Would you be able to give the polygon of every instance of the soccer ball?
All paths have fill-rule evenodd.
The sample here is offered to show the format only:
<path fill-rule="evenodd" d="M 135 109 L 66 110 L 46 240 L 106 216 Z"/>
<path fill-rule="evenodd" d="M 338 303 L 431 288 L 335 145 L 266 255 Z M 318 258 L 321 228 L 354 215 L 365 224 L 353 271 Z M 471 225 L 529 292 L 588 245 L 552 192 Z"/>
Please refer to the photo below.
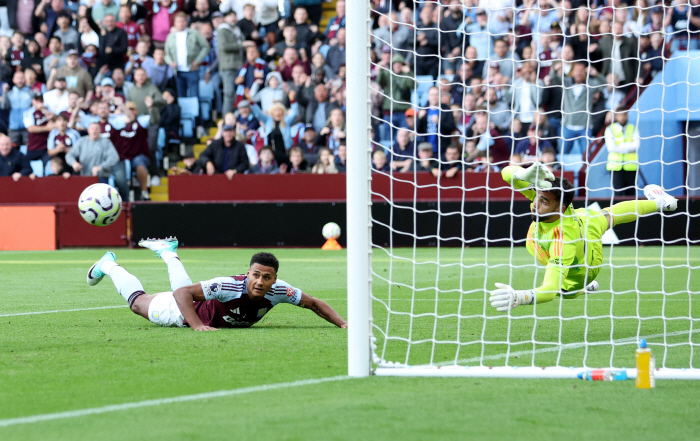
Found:
<path fill-rule="evenodd" d="M 322 233 L 325 239 L 336 239 L 340 236 L 341 232 L 340 228 L 337 223 L 332 222 L 328 222 L 330 223 L 325 224 L 322 230 Z"/>
<path fill-rule="evenodd" d="M 83 218 L 87 222 L 93 225 L 100 226 L 107 226 L 114 222 L 120 215 L 122 208 L 122 201 L 121 197 L 116 189 L 107 184 L 97 183 L 89 186 L 83 191 L 79 198 L 78 207 Z"/>

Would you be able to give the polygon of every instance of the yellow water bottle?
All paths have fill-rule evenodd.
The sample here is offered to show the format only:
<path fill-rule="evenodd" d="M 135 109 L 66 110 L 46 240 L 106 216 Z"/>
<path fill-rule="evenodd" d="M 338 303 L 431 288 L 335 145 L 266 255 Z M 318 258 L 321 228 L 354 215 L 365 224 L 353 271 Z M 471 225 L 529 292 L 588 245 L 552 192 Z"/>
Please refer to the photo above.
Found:
<path fill-rule="evenodd" d="M 655 388 L 655 383 L 654 373 L 655 369 L 655 360 L 650 348 L 647 347 L 647 343 L 645 339 L 641 339 L 639 342 L 639 347 L 636 351 L 636 366 L 637 370 L 636 385 L 637 388 L 646 389 Z"/>

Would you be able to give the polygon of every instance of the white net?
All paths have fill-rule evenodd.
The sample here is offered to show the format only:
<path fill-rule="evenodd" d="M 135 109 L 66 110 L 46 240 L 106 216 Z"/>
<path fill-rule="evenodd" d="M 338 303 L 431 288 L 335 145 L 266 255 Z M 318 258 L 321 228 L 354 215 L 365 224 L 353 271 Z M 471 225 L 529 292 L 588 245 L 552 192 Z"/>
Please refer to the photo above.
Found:
<path fill-rule="evenodd" d="M 700 1 L 680 0 L 670 7 L 638 1 L 635 5 L 566 1 L 465 0 L 461 1 L 415 1 L 415 9 L 391 10 L 391 2 L 374 2 L 371 52 L 372 160 L 372 354 L 375 373 L 393 375 L 464 375 L 500 375 L 504 372 L 520 372 L 519 376 L 575 376 L 578 368 L 602 367 L 633 368 L 637 340 L 645 337 L 656 356 L 662 377 L 700 376 L 699 334 L 700 300 L 699 202 L 694 199 L 700 192 L 700 54 L 697 50 L 700 25 Z M 588 275 L 584 284 L 597 281 L 600 289 L 574 298 L 562 290 L 552 301 L 520 306 L 507 312 L 498 312 L 489 304 L 489 292 L 500 282 L 520 291 L 541 288 L 546 269 L 527 249 L 528 236 L 539 244 L 536 224 L 531 228 L 531 202 L 500 176 L 505 167 L 527 167 L 539 161 L 574 185 L 574 209 L 587 208 L 591 216 L 622 201 L 647 201 L 642 189 L 654 183 L 679 200 L 677 210 L 660 213 L 634 207 L 634 215 L 601 237 L 586 226 L 580 237 L 597 237 L 605 244 L 594 266 L 588 244 L 583 259 L 574 265 Z M 564 248 L 576 242 L 563 240 Z"/>

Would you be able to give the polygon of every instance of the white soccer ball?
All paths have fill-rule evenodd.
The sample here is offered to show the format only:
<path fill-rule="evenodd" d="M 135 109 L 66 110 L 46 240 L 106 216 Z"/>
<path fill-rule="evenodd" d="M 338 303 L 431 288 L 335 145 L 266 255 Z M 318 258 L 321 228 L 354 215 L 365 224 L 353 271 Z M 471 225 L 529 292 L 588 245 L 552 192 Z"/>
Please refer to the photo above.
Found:
<path fill-rule="evenodd" d="M 328 222 L 330 223 L 325 224 L 322 230 L 323 237 L 326 239 L 336 239 L 340 236 L 341 232 L 340 228 L 337 223 L 332 222 Z"/>
<path fill-rule="evenodd" d="M 122 201 L 121 197 L 116 189 L 107 184 L 98 183 L 89 186 L 81 193 L 78 204 L 81 215 L 85 221 L 93 225 L 100 226 L 106 226 L 114 222 L 120 215 L 122 208 Z"/>

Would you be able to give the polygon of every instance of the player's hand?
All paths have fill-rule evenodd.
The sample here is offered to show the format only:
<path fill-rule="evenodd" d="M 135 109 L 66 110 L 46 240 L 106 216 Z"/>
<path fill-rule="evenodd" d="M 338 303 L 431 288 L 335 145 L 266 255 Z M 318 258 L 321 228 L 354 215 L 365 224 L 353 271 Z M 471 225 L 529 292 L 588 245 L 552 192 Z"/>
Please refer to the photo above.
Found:
<path fill-rule="evenodd" d="M 521 181 L 527 182 L 538 188 L 547 189 L 551 188 L 553 183 L 549 182 L 554 179 L 554 174 L 543 164 L 539 162 L 536 162 L 528 168 L 517 170 L 512 177 Z"/>
<path fill-rule="evenodd" d="M 491 291 L 489 299 L 491 306 L 495 308 L 500 312 L 504 312 L 524 304 L 533 304 L 535 296 L 533 291 L 515 291 L 511 286 L 500 283 L 494 283 L 498 290 Z"/>
<path fill-rule="evenodd" d="M 195 327 L 192 329 L 195 331 L 218 331 L 218 329 L 213 327 L 202 325 L 201 326 Z"/>

